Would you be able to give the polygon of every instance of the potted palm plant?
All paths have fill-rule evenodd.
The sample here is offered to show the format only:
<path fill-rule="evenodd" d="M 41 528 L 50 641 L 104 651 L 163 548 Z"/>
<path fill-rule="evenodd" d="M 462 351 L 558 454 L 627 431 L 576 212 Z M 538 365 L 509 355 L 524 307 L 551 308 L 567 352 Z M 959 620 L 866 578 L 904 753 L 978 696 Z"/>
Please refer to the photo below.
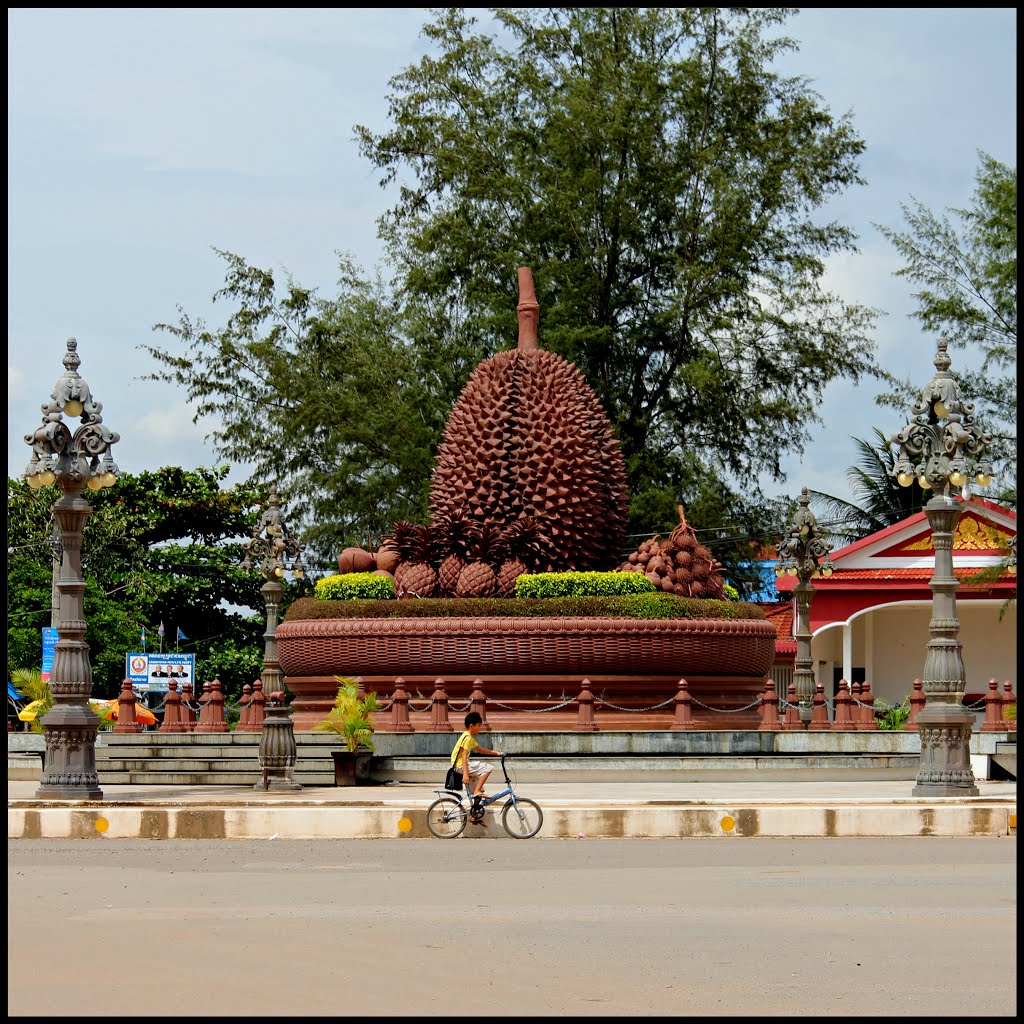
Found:
<path fill-rule="evenodd" d="M 370 715 L 380 708 L 375 692 L 362 693 L 355 678 L 337 676 L 336 680 L 341 684 L 337 692 L 334 705 L 325 719 L 314 726 L 314 730 L 335 733 L 341 737 L 345 745 L 345 750 L 332 752 L 335 768 L 335 785 L 342 786 L 367 784 L 371 782 L 370 773 L 371 759 L 375 746 L 372 738 L 373 724 Z"/>

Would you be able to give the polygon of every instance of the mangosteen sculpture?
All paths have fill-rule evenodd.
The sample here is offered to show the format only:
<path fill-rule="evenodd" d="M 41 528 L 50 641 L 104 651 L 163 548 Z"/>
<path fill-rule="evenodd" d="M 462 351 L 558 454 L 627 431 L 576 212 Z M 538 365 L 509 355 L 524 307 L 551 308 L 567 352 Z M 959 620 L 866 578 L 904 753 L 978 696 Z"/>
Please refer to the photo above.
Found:
<path fill-rule="evenodd" d="M 612 569 L 621 557 L 627 522 L 626 474 L 621 451 L 604 410 L 580 371 L 565 359 L 538 346 L 539 309 L 530 268 L 518 268 L 520 294 L 518 347 L 494 355 L 477 366 L 456 402 L 446 426 L 431 481 L 431 525 L 396 522 L 375 557 L 376 568 L 392 565 L 398 596 L 511 596 L 517 575 L 530 571 Z"/>

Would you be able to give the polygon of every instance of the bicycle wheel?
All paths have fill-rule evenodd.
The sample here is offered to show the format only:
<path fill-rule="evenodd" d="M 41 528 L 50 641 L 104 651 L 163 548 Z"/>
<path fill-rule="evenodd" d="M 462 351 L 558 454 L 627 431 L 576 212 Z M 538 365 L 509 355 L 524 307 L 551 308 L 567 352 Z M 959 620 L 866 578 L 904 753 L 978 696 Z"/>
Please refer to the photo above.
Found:
<path fill-rule="evenodd" d="M 515 803 L 510 800 L 505 804 L 502 815 L 502 824 L 506 832 L 512 837 L 524 839 L 533 837 L 540 831 L 543 821 L 543 813 L 539 805 L 531 799 L 517 797 Z"/>
<path fill-rule="evenodd" d="M 435 837 L 444 839 L 458 837 L 465 830 L 467 823 L 467 816 L 466 811 L 459 799 L 453 796 L 441 796 L 431 803 L 426 812 L 426 822 L 429 830 Z"/>

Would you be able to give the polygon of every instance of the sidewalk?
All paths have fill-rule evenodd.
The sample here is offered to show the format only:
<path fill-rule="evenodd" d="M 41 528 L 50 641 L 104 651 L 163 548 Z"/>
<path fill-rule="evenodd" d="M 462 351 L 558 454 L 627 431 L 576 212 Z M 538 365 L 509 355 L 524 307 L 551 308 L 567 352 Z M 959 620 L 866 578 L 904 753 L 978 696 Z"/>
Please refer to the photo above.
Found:
<path fill-rule="evenodd" d="M 913 781 L 741 782 L 531 782 L 516 789 L 542 807 L 545 821 L 538 838 L 773 837 L 1016 836 L 1016 781 L 978 781 L 978 797 L 913 797 Z M 296 791 L 259 791 L 246 786 L 170 786 L 102 785 L 102 801 L 36 800 L 37 781 L 8 781 L 8 838 L 291 839 L 342 838 L 431 838 L 425 823 L 425 810 L 437 793 L 437 788 L 417 782 L 351 787 L 316 786 Z M 462 838 L 509 839 L 492 810 L 486 828 L 470 826 Z"/>

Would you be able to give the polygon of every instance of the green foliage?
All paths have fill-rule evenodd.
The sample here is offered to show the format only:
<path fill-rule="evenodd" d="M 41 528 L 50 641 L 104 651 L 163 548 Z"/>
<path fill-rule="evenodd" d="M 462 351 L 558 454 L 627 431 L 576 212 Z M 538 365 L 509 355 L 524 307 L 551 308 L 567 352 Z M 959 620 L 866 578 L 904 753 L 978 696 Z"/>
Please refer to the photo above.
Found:
<path fill-rule="evenodd" d="M 165 649 L 174 649 L 177 628 L 188 638 L 177 649 L 196 652 L 197 679 L 220 678 L 226 697 L 237 699 L 243 684 L 260 675 L 266 607 L 260 592 L 262 576 L 241 570 L 241 538 L 249 536 L 266 495 L 243 486 L 221 488 L 228 467 L 190 471 L 171 466 L 135 475 L 124 473 L 115 487 L 86 494 L 92 510 L 84 524 L 82 551 L 83 598 L 94 698 L 116 698 L 125 672 L 125 654 L 141 648 L 140 632 L 145 626 L 150 652 L 163 646 L 156 633 L 160 622 L 165 623 Z M 42 626 L 51 625 L 53 505 L 60 495 L 56 486 L 31 490 L 23 480 L 8 479 L 8 666 L 40 664 Z M 312 583 L 304 581 L 285 587 L 284 608 L 294 595 L 312 591 Z"/>
<path fill-rule="evenodd" d="M 656 589 L 653 583 L 644 575 L 636 573 L 587 571 L 583 572 L 568 571 L 564 572 L 551 572 L 520 575 L 515 582 L 515 598 L 546 598 L 576 596 L 610 596 L 651 592 Z"/>
<path fill-rule="evenodd" d="M 900 231 L 876 224 L 906 262 L 895 274 L 919 286 L 915 316 L 928 331 L 947 336 L 952 354 L 956 347 L 982 354 L 982 364 L 977 371 L 954 364 L 953 369 L 965 399 L 976 404 L 976 421 L 993 434 L 999 500 L 1015 505 L 1016 481 L 1016 357 L 1017 311 L 1016 234 L 1017 214 L 1016 170 L 979 151 L 976 187 L 968 208 L 951 207 L 938 216 L 916 199 L 900 206 L 908 229 Z M 880 396 L 879 404 L 903 408 L 919 395 L 920 383 L 901 381 L 897 393 Z"/>
<path fill-rule="evenodd" d="M 320 600 L 352 600 L 356 599 L 379 600 L 395 599 L 396 594 L 394 581 L 392 577 L 369 572 L 358 572 L 354 573 L 337 574 L 321 578 L 314 584 L 314 596 Z"/>
<path fill-rule="evenodd" d="M 30 730 L 36 733 L 43 734 L 44 730 L 40 720 L 53 706 L 54 699 L 48 684 L 42 678 L 41 670 L 26 668 L 8 668 L 9 679 L 26 699 L 26 704 L 36 701 L 40 702 L 39 706 L 35 708 L 36 714 L 35 718 L 29 721 Z"/>
<path fill-rule="evenodd" d="M 234 704 L 240 699 L 243 685 L 260 678 L 263 666 L 264 644 L 262 638 L 265 622 L 255 619 L 252 624 L 261 631 L 261 641 L 240 645 L 232 637 L 223 637 L 210 642 L 201 660 L 202 682 L 220 679 L 225 697 L 225 707 L 227 715 L 229 703 Z M 197 658 L 197 684 L 202 691 L 198 679 L 200 662 Z"/>
<path fill-rule="evenodd" d="M 901 731 L 910 715 L 909 695 L 898 705 L 890 705 L 881 700 L 875 700 L 873 707 L 878 729 L 882 731 Z"/>
<path fill-rule="evenodd" d="M 364 280 L 348 257 L 340 257 L 337 296 L 325 300 L 286 277 L 285 281 L 229 252 L 213 250 L 228 263 L 225 282 L 214 298 L 236 306 L 222 327 L 210 328 L 179 309 L 179 323 L 154 325 L 175 339 L 176 351 L 143 345 L 161 367 L 147 378 L 173 382 L 184 388 L 195 409 L 195 419 L 209 415 L 217 424 L 210 437 L 219 455 L 231 462 L 253 465 L 251 481 L 275 480 L 290 496 L 291 525 L 307 545 L 306 560 L 311 567 L 327 568 L 345 546 L 373 546 L 370 536 L 382 537 L 395 519 L 424 519 L 427 512 L 432 455 L 453 402 L 476 360 L 461 364 L 453 342 L 437 357 L 418 348 L 399 302 L 387 294 L 381 283 Z M 267 444 L 267 438 L 288 438 L 287 444 Z"/>
<path fill-rule="evenodd" d="M 367 747 L 372 751 L 376 748 L 372 738 L 373 726 L 370 714 L 380 709 L 376 695 L 372 690 L 360 698 L 357 681 L 351 677 L 336 676 L 336 680 L 342 685 L 338 689 L 334 705 L 325 720 L 316 724 L 313 730 L 332 732 L 342 737 L 349 751 L 354 752 L 361 746 Z"/>
<path fill-rule="evenodd" d="M 1017 715 L 1017 706 L 1015 701 L 1002 708 L 1002 716 L 1004 720 L 1016 721 Z"/>
<path fill-rule="evenodd" d="M 736 601 L 687 598 L 661 592 L 606 597 L 584 596 L 541 598 L 426 598 L 413 601 L 321 601 L 311 598 L 299 598 L 289 607 L 285 621 L 313 619 L 367 618 L 473 617 L 606 617 L 646 619 L 687 618 L 765 619 L 764 611 L 758 605 Z"/>
<path fill-rule="evenodd" d="M 726 599 L 733 601 L 739 601 L 740 597 L 739 589 L 728 583 L 723 583 L 723 589 Z"/>

